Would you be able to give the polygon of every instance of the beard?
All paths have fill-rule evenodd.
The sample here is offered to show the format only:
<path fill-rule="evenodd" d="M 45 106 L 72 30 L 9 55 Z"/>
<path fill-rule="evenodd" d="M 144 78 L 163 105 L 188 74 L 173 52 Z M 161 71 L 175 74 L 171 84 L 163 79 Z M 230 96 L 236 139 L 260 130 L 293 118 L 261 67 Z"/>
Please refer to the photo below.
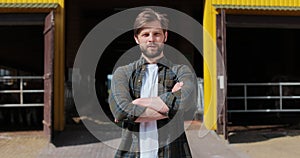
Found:
<path fill-rule="evenodd" d="M 150 45 L 143 44 L 142 46 L 140 43 L 140 48 L 143 55 L 148 58 L 154 58 L 160 56 L 163 51 L 164 47 L 164 44 L 162 43 L 156 44 L 158 43 L 154 43 Z M 152 47 L 148 47 L 150 46 L 154 46 L 154 48 Z"/>

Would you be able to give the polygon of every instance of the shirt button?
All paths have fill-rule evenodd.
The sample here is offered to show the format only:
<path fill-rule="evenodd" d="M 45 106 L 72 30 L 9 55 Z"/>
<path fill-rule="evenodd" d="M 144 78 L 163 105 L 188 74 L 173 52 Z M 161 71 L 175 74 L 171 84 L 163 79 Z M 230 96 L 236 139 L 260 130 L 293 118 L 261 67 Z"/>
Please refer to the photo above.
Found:
<path fill-rule="evenodd" d="M 139 84 L 141 81 L 142 80 L 138 80 Z"/>

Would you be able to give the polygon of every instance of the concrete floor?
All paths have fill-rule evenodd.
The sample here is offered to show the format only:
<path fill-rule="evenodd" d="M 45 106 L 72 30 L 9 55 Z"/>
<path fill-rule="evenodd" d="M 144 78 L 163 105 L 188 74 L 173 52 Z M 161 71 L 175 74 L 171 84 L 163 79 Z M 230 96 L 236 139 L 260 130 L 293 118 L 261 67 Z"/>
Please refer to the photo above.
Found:
<path fill-rule="evenodd" d="M 230 133 L 229 140 L 231 146 L 244 153 L 250 157 L 255 158 L 299 158 L 300 152 L 300 130 L 299 125 L 294 125 L 296 126 L 282 127 L 278 126 L 257 128 L 259 127 L 252 127 L 234 132 Z"/>
<path fill-rule="evenodd" d="M 283 127 L 253 128 L 246 127 L 230 133 L 229 142 L 225 141 L 222 137 L 216 134 L 212 131 L 208 131 L 201 127 L 201 122 L 193 122 L 191 126 L 187 129 L 187 134 L 193 155 L 193 157 L 210 158 L 260 158 L 298 158 L 300 154 L 300 130 L 298 127 L 290 128 Z M 61 157 L 62 158 L 70 157 L 74 158 L 88 157 L 92 158 L 113 157 L 115 149 L 109 147 L 100 142 L 93 139 L 94 138 L 81 128 L 73 128 L 57 137 L 57 144 L 49 143 L 48 141 L 43 135 L 42 131 L 14 132 L 4 132 L 0 133 L 0 149 L 1 157 L 8 158 L 35 158 L 33 157 L 44 158 L 53 157 L 57 158 Z M 111 143 L 118 143 L 119 139 L 112 139 Z M 71 136 L 70 133 L 74 133 Z"/>

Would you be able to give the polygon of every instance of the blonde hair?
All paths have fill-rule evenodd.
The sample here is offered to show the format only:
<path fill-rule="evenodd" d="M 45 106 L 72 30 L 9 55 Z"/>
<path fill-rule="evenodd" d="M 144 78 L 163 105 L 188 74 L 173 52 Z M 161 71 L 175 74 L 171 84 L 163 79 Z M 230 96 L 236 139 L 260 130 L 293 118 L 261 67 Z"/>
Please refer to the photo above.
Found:
<path fill-rule="evenodd" d="M 159 21 L 164 32 L 166 32 L 168 28 L 168 26 L 169 20 L 165 17 L 167 16 L 166 14 L 162 14 L 153 10 L 154 9 L 149 8 L 145 8 L 141 13 L 140 12 L 136 18 L 134 25 L 134 35 L 137 36 L 140 32 L 144 25 L 145 25 L 150 22 L 155 21 Z"/>

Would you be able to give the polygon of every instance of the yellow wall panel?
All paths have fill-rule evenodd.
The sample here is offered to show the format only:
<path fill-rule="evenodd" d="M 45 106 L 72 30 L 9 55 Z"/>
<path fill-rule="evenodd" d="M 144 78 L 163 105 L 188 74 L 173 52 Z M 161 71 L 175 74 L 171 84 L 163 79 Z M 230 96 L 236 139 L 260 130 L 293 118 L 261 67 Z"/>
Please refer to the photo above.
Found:
<path fill-rule="evenodd" d="M 203 34 L 204 44 L 203 42 L 204 48 L 204 54 L 203 52 L 204 60 L 204 66 L 203 64 L 204 70 L 204 123 L 207 129 L 214 130 L 216 130 L 217 114 L 217 100 L 216 95 L 217 97 L 216 86 L 216 49 L 215 45 L 216 41 L 216 15 L 217 13 L 211 4 L 211 0 L 207 0 L 205 4 L 205 7 L 203 21 L 204 30 Z"/>

